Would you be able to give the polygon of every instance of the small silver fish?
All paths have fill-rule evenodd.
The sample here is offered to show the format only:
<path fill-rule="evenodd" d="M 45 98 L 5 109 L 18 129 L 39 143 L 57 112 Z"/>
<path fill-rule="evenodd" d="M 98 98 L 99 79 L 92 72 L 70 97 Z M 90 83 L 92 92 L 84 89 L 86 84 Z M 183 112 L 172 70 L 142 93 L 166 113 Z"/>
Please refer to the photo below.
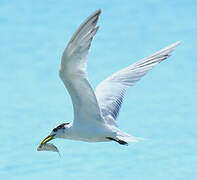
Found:
<path fill-rule="evenodd" d="M 38 146 L 37 151 L 49 151 L 56 152 L 60 155 L 58 148 L 53 144 L 51 143 L 44 143 L 46 144 L 42 144 Z"/>

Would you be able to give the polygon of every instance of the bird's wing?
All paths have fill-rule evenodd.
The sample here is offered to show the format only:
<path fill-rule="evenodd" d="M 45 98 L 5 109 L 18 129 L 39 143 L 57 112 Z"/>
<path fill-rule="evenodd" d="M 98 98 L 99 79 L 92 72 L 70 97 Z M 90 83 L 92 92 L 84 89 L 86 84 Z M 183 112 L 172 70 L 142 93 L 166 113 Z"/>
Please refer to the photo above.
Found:
<path fill-rule="evenodd" d="M 98 29 L 98 26 L 96 27 L 97 22 L 100 14 L 101 14 L 101 10 L 98 10 L 90 16 L 85 20 L 74 34 L 68 44 L 62 55 L 60 69 L 59 74 L 71 97 L 73 105 L 74 113 L 74 123 L 81 121 L 89 123 L 95 120 L 102 121 L 100 110 L 97 101 L 96 97 L 93 90 L 88 82 L 86 69 L 87 63 L 87 59 L 88 53 L 92 40 Z M 90 122 L 86 121 L 90 120 Z"/>
<path fill-rule="evenodd" d="M 102 115 L 105 117 L 111 117 L 112 120 L 116 120 L 123 101 L 126 90 L 129 87 L 135 85 L 136 82 L 140 80 L 142 76 L 143 76 L 156 65 L 162 61 L 168 58 L 173 50 L 181 43 L 177 42 L 155 53 L 150 56 L 143 59 L 117 72 L 112 75 L 106 79 L 98 85 L 95 92 L 101 111 Z"/>

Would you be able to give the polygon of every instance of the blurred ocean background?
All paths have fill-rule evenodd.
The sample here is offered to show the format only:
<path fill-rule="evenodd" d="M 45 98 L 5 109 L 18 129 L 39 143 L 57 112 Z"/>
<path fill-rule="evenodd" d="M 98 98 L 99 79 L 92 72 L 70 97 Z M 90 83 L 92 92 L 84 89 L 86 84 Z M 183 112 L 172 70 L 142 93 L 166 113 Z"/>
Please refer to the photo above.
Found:
<path fill-rule="evenodd" d="M 108 1 L 104 0 L 94 1 L 89 0 L 83 1 L 63 0 L 59 1 L 51 0 L 40 1 L 10 0 L 0 0 L 0 101 L 0 180 L 32 180 L 36 179 L 55 180 L 73 179 L 88 180 L 96 179 L 101 180 L 197 180 L 197 61 L 197 4 L 195 0 L 180 1 L 162 0 L 116 0 Z M 114 72 L 133 63 L 146 56 L 179 40 L 183 41 L 168 60 L 158 65 L 139 82 L 136 86 L 129 89 L 122 107 L 119 118 L 119 125 L 121 129 L 133 135 L 149 139 L 148 141 L 144 141 L 126 146 L 121 146 L 116 143 L 89 143 L 57 139 L 52 142 L 60 149 L 62 155 L 61 159 L 55 152 L 37 152 L 36 149 L 42 139 L 46 137 L 55 126 L 63 122 L 70 122 L 73 118 L 73 111 L 70 97 L 58 75 L 61 54 L 73 33 L 84 20 L 99 7 L 103 10 L 99 22 L 100 29 L 93 41 L 88 60 L 88 73 L 91 84 L 95 88 L 97 84 Z"/>

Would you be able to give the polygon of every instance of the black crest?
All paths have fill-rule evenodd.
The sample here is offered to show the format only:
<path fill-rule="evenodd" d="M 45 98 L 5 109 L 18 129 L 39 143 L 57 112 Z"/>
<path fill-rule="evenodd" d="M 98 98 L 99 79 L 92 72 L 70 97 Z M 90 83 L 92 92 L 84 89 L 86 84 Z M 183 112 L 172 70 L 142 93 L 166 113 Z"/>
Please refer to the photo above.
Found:
<path fill-rule="evenodd" d="M 59 125 L 55 128 L 52 130 L 55 132 L 59 129 L 64 128 L 64 126 L 70 124 L 68 123 L 63 123 Z"/>

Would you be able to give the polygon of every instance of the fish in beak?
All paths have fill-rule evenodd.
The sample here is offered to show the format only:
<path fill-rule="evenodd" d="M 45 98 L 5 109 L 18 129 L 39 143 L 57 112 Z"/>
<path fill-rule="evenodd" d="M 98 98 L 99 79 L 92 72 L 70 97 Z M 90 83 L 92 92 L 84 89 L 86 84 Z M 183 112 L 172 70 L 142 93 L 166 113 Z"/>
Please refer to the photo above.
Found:
<path fill-rule="evenodd" d="M 40 144 L 37 149 L 37 151 L 49 151 L 58 152 L 59 156 L 60 154 L 58 148 L 54 145 L 50 143 L 46 143 L 52 140 L 52 138 L 53 140 L 55 135 L 50 135 L 46 137 Z"/>

